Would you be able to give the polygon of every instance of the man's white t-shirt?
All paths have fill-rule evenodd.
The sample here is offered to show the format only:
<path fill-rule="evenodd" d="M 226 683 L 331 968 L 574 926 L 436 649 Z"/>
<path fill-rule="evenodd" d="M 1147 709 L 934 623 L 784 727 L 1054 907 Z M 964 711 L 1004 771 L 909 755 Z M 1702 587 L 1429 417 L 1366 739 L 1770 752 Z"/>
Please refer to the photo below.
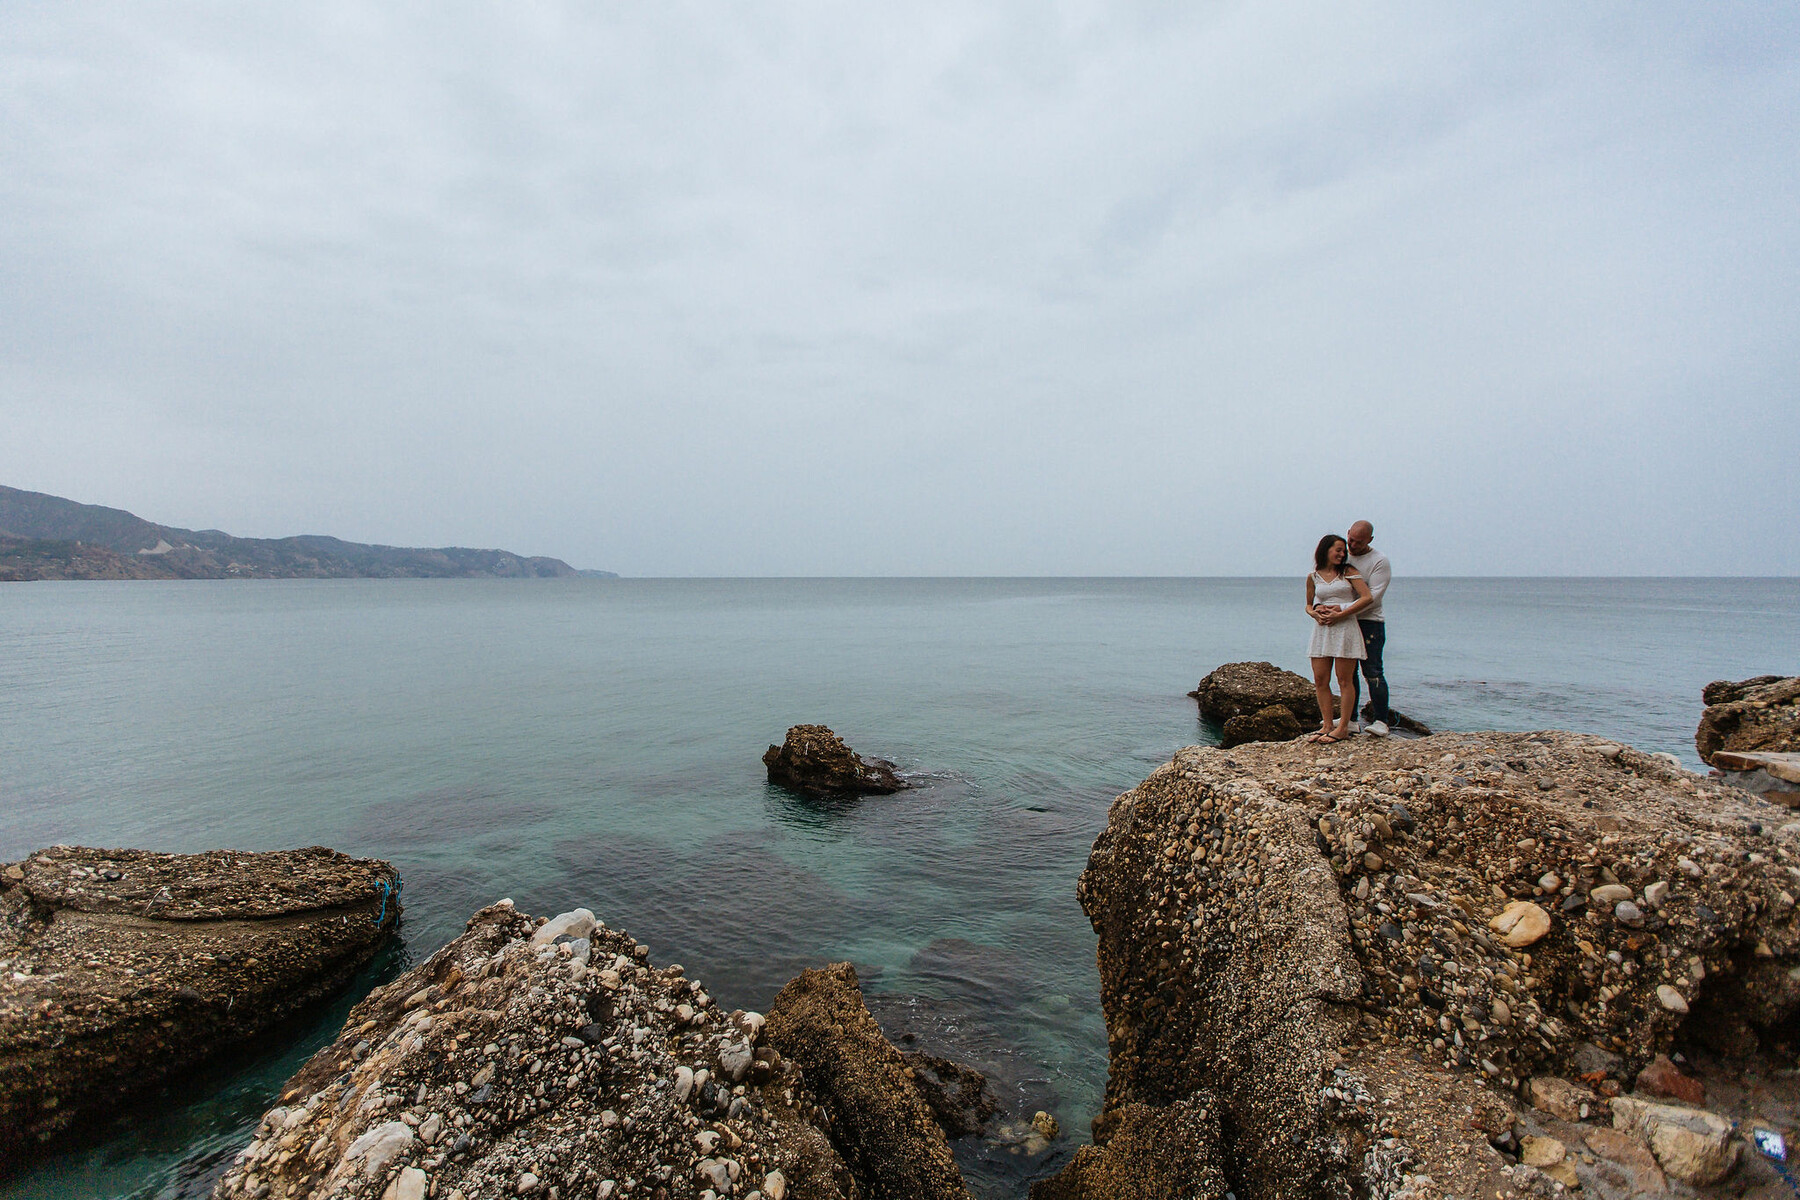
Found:
<path fill-rule="evenodd" d="M 1389 585 L 1391 574 L 1388 558 L 1372 547 L 1368 552 L 1359 555 L 1353 554 L 1348 556 L 1348 560 L 1362 576 L 1369 587 L 1373 601 L 1369 607 L 1354 615 L 1360 620 L 1384 621 L 1383 606 L 1383 596 Z"/>

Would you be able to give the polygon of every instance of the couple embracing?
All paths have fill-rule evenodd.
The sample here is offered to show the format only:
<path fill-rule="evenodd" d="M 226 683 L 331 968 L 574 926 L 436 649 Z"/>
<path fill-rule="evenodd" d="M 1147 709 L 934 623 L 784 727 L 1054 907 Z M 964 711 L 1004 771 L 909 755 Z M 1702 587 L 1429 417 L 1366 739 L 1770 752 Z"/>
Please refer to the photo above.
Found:
<path fill-rule="evenodd" d="M 1382 662 L 1386 627 L 1381 603 L 1390 579 L 1389 560 L 1372 546 L 1373 525 L 1359 520 L 1348 529 L 1348 537 L 1328 533 L 1316 546 L 1313 571 L 1306 579 L 1306 613 L 1316 622 L 1309 650 L 1322 727 L 1308 739 L 1326 745 L 1351 737 L 1360 685 L 1357 676 L 1358 663 L 1368 681 L 1374 718 L 1367 731 L 1378 736 L 1386 735 L 1390 712 Z M 1340 698 L 1338 713 L 1334 715 L 1330 686 L 1334 670 Z"/>

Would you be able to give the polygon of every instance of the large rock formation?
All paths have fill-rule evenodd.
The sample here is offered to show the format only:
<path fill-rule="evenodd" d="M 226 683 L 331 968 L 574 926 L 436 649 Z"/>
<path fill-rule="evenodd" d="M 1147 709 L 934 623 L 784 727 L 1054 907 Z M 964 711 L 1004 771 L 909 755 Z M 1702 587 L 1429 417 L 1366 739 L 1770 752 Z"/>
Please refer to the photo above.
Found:
<path fill-rule="evenodd" d="M 324 999 L 350 980 L 398 924 L 399 877 L 390 865 L 321 848 L 261 853 L 224 851 L 187 855 L 56 846 L 0 869 L 0 1158 L 9 1158 L 225 1049 Z"/>
<path fill-rule="evenodd" d="M 788 729 L 783 746 L 770 745 L 763 758 L 770 781 L 814 796 L 846 796 L 860 794 L 886 794 L 896 792 L 908 786 L 897 774 L 893 763 L 882 760 L 865 758 L 850 750 L 832 730 L 822 725 L 798 725 Z"/>
<path fill-rule="evenodd" d="M 1201 714 L 1206 720 L 1222 726 L 1236 717 L 1249 717 L 1271 706 L 1287 708 L 1302 729 L 1313 730 L 1319 727 L 1320 715 L 1314 684 L 1302 676 L 1265 662 L 1226 663 L 1206 675 L 1189 695 L 1197 700 Z"/>
<path fill-rule="evenodd" d="M 1758 753 L 1800 753 L 1800 677 L 1762 676 L 1738 682 L 1716 681 L 1702 689 L 1706 706 L 1695 735 L 1695 746 L 1702 759 L 1710 764 L 1719 751 Z"/>
<path fill-rule="evenodd" d="M 787 1058 L 798 1063 L 825 1106 L 835 1145 L 849 1162 L 869 1200 L 967 1200 L 967 1194 L 943 1133 L 930 1107 L 909 1079 L 913 1073 L 883 1034 L 864 1003 L 856 974 L 850 963 L 837 963 L 820 970 L 806 970 L 784 987 L 769 1010 L 768 1025 L 771 1043 Z"/>
<path fill-rule="evenodd" d="M 521 1196 L 592 1200 L 626 1197 L 852 1200 L 857 1197 L 963 1195 L 947 1149 L 889 1046 L 874 1027 L 853 980 L 842 971 L 809 972 L 785 991 L 767 1023 L 758 1013 L 722 1012 L 680 966 L 654 967 L 645 947 L 581 910 L 534 922 L 503 901 L 474 915 L 465 933 L 354 1008 L 339 1038 L 297 1073 L 214 1193 L 217 1200 L 259 1197 L 476 1200 Z M 895 1191 L 895 1180 L 921 1181 L 925 1191 Z M 804 1072 L 787 1050 L 809 1062 Z"/>
<path fill-rule="evenodd" d="M 1794 893 L 1800 888 L 1800 825 L 1775 830 L 1784 810 L 1626 747 L 1568 733 L 1439 735 L 1427 740 L 1189 748 L 1114 803 L 1077 890 L 1095 929 L 1112 1062 L 1096 1148 L 1033 1191 L 1041 1199 L 1215 1195 L 1221 1184 L 1184 1183 L 1218 1162 L 1237 1197 L 1491 1196 L 1575 1181 L 1606 1197 L 1629 1172 L 1729 1169 L 1736 1156 L 1702 1115 L 1677 1120 L 1650 1107 L 1609 1112 L 1607 1098 L 1674 1044 L 1717 1058 L 1719 1072 L 1759 1057 L 1791 1065 L 1800 955 Z M 1112 1141 L 1161 1121 L 1185 1135 L 1142 1138 L 1143 1150 L 1120 1155 Z M 1217 1113 L 1219 1146 L 1204 1148 L 1195 1112 Z"/>

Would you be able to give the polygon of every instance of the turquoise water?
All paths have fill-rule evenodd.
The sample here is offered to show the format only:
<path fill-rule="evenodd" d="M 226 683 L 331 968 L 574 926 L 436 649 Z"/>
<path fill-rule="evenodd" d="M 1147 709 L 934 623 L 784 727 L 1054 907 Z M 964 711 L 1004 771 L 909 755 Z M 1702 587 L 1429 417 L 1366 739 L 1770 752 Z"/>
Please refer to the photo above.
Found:
<path fill-rule="evenodd" d="M 1305 671 L 1300 580 L 927 580 L 331 581 L 29 584 L 0 588 L 0 859 L 58 842 L 184 850 L 322 845 L 394 860 L 406 877 L 405 948 L 369 978 L 434 950 L 478 907 L 504 896 L 539 914 L 585 905 L 705 980 L 726 1005 L 759 1008 L 802 966 L 853 960 L 884 1019 L 989 1064 L 1014 1108 L 1048 1107 L 1079 1137 L 1101 1096 L 1106 1063 L 1090 932 L 1073 887 L 1109 802 L 1184 745 L 1210 739 L 1185 694 L 1214 664 L 1260 658 Z M 1587 729 L 1695 761 L 1691 738 L 1705 681 L 1800 668 L 1796 580 L 1400 580 L 1390 594 L 1388 665 L 1395 706 L 1442 728 Z M 345 1006 L 275 1040 L 280 1052 L 229 1063 L 37 1167 L 0 1182 L 0 1197 L 201 1196 L 285 1076 L 334 1030 Z M 859 751 L 892 759 L 924 786 L 913 792 L 825 806 L 767 786 L 759 754 L 798 722 L 828 723 Z M 963 1152 L 980 1195 L 1014 1196 L 1069 1149 L 1030 1162 L 1003 1152 Z"/>

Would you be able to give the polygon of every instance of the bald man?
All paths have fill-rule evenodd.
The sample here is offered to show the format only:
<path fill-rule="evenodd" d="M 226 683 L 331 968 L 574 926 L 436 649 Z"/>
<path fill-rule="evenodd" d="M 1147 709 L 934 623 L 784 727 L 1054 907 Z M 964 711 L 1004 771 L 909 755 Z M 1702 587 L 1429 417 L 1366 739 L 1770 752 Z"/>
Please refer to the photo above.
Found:
<path fill-rule="evenodd" d="M 1389 560 L 1372 546 L 1374 530 L 1370 521 L 1360 520 L 1350 526 L 1346 536 L 1349 546 L 1349 561 L 1367 582 L 1373 602 L 1357 615 L 1366 653 L 1360 668 L 1369 685 L 1372 720 L 1366 732 L 1385 737 L 1392 714 L 1389 704 L 1389 690 L 1384 676 L 1383 655 L 1386 634 L 1382 600 L 1391 578 Z M 1354 712 L 1360 712 L 1361 680 L 1354 683 Z"/>

